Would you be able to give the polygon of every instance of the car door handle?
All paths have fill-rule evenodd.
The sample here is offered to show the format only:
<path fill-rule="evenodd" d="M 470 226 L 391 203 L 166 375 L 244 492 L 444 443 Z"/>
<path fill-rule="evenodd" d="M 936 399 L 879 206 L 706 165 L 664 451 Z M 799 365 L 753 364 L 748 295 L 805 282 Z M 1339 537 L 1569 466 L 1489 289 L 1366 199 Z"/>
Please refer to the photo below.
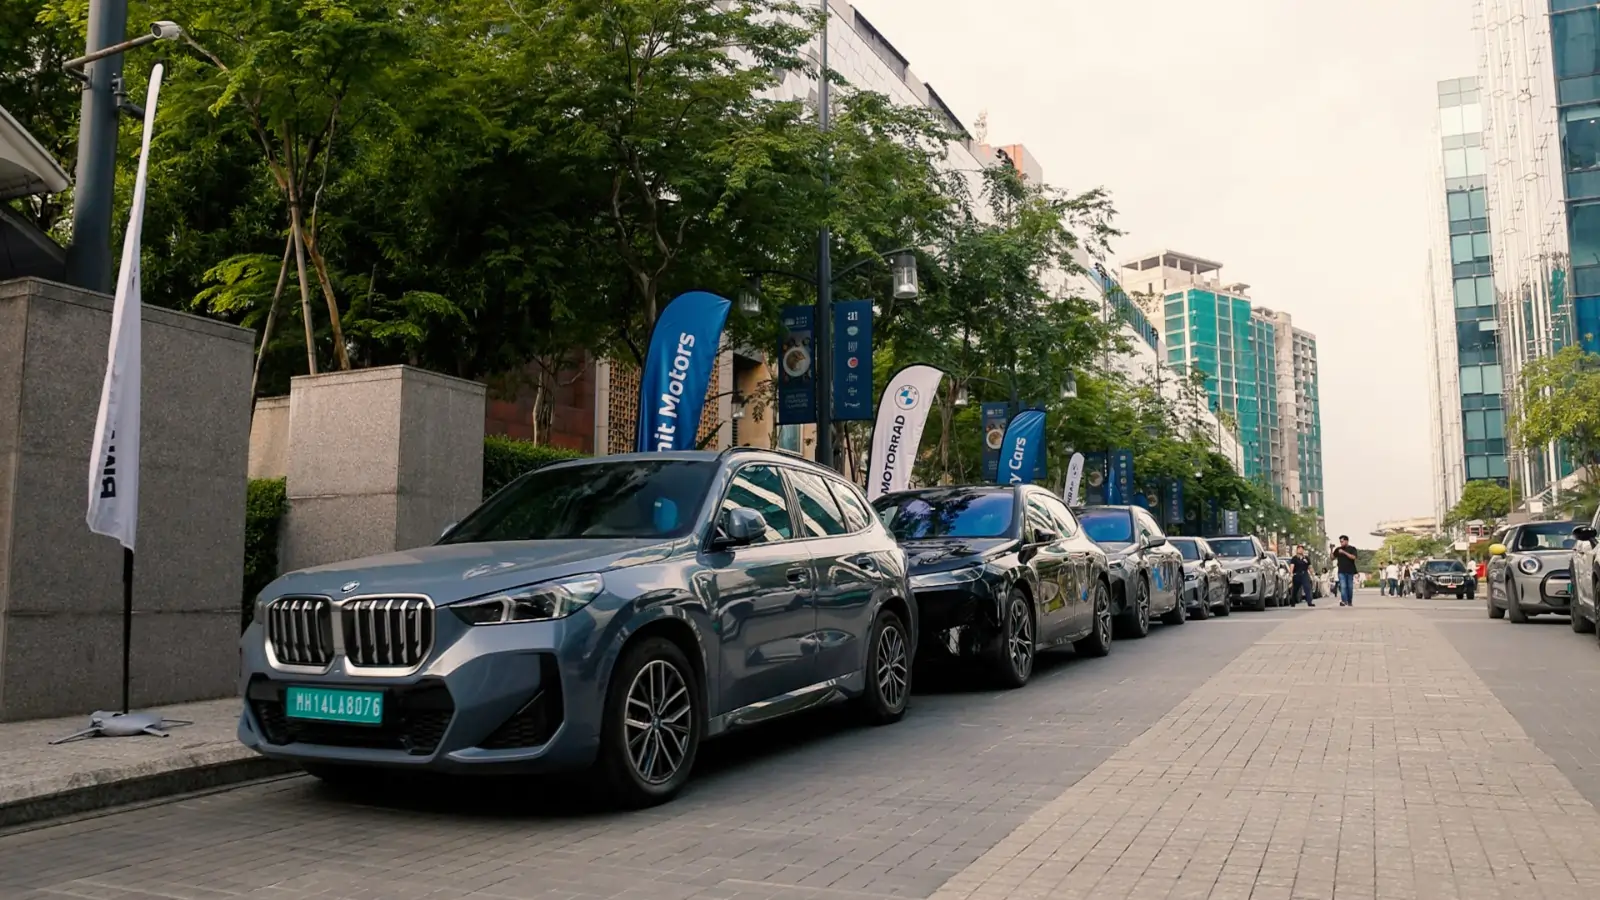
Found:
<path fill-rule="evenodd" d="M 787 577 L 789 583 L 798 585 L 809 583 L 811 578 L 809 569 L 802 567 L 796 567 L 788 570 Z"/>
<path fill-rule="evenodd" d="M 874 572 L 878 572 L 880 567 L 875 557 L 868 555 L 860 555 L 846 560 L 851 564 L 862 569 Z"/>

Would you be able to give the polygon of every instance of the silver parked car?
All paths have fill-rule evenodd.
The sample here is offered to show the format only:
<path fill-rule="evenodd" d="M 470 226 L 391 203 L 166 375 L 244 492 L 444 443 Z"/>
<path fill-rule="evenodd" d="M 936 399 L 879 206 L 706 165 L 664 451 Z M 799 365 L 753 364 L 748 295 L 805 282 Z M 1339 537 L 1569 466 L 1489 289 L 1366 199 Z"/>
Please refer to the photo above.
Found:
<path fill-rule="evenodd" d="M 1260 540 L 1252 536 L 1227 536 L 1207 539 L 1230 578 L 1230 602 L 1249 610 L 1261 611 L 1278 596 L 1278 573 L 1275 561 L 1270 560 L 1265 547 Z"/>
<path fill-rule="evenodd" d="M 1494 537 L 1486 573 L 1487 610 L 1491 618 L 1509 617 L 1513 623 L 1524 623 L 1532 615 L 1569 613 L 1572 595 L 1571 563 L 1576 523 L 1543 521 L 1504 526 Z"/>
<path fill-rule="evenodd" d="M 1572 580 L 1572 595 L 1571 612 L 1573 629 L 1580 632 L 1596 630 L 1596 623 L 1600 621 L 1600 510 L 1598 510 L 1590 524 L 1577 526 L 1573 531 L 1574 544 L 1571 564 Z"/>
<path fill-rule="evenodd" d="M 1229 579 L 1208 542 L 1200 537 L 1171 536 L 1168 541 L 1183 555 L 1183 604 L 1190 618 L 1207 619 L 1213 615 L 1226 616 L 1232 611 L 1229 596 Z"/>
<path fill-rule="evenodd" d="M 673 797 L 688 777 L 702 739 L 838 700 L 851 700 L 870 722 L 896 722 L 907 708 L 918 623 L 904 554 L 857 488 L 823 467 L 778 452 L 742 451 L 632 454 L 556 464 L 527 474 L 503 488 L 431 546 L 288 573 L 265 588 L 241 641 L 243 705 L 238 740 L 265 756 L 297 762 L 319 779 L 359 783 L 375 768 L 491 773 L 590 772 L 622 805 L 645 806 Z"/>

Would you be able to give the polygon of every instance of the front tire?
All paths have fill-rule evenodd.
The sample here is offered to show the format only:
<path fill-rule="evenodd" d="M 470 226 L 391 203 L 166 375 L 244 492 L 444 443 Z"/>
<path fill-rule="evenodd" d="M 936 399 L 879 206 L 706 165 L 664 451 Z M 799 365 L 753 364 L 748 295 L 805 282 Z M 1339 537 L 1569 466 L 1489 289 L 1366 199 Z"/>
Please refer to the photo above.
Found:
<path fill-rule="evenodd" d="M 1197 608 L 1192 617 L 1197 620 L 1205 620 L 1210 618 L 1212 613 L 1209 596 L 1202 595 L 1197 598 Z"/>
<path fill-rule="evenodd" d="M 1249 601 L 1248 609 L 1252 611 L 1261 612 L 1267 608 L 1267 599 L 1265 593 L 1264 588 L 1258 584 L 1256 595 Z"/>
<path fill-rule="evenodd" d="M 627 808 L 644 808 L 672 800 L 689 779 L 703 733 L 699 686 L 694 671 L 683 651 L 666 638 L 650 637 L 628 648 L 614 672 L 607 693 L 597 769 L 601 778 L 616 803 Z"/>
<path fill-rule="evenodd" d="M 1514 584 L 1508 580 L 1503 587 L 1506 599 L 1506 607 L 1509 620 L 1515 624 L 1525 624 L 1530 620 L 1527 614 L 1521 607 L 1514 589 Z"/>
<path fill-rule="evenodd" d="M 1596 624 L 1594 620 L 1584 617 L 1574 603 L 1571 609 L 1571 625 L 1572 629 L 1575 633 L 1584 634 L 1593 633 L 1596 629 Z"/>
<path fill-rule="evenodd" d="M 1493 600 L 1492 595 L 1492 591 L 1486 591 L 1486 605 L 1488 617 L 1495 620 L 1504 619 L 1506 615 L 1506 610 L 1496 605 Z"/>
<path fill-rule="evenodd" d="M 1130 603 L 1130 609 L 1118 619 L 1116 637 L 1126 639 L 1142 639 L 1149 635 L 1151 620 L 1148 583 L 1141 577 L 1134 581 L 1132 587 L 1134 595 Z"/>
<path fill-rule="evenodd" d="M 1223 591 L 1223 601 L 1215 610 L 1215 615 L 1219 617 L 1225 617 L 1230 615 L 1232 610 L 1232 600 L 1229 587 L 1225 585 Z"/>
<path fill-rule="evenodd" d="M 1162 623 L 1170 626 L 1181 625 L 1187 621 L 1187 616 L 1181 592 L 1180 590 L 1173 607 L 1162 615 Z"/>
<path fill-rule="evenodd" d="M 1114 631 L 1109 589 L 1104 581 L 1097 580 L 1094 591 L 1093 606 L 1093 622 L 1091 634 L 1074 643 L 1074 652 L 1089 657 L 1103 657 L 1108 655 L 1111 649 Z"/>
<path fill-rule="evenodd" d="M 912 674 L 912 660 L 908 633 L 899 615 L 885 608 L 879 612 L 869 635 L 870 654 L 864 671 L 865 687 L 863 695 L 857 702 L 863 717 L 872 725 L 892 724 L 902 719 L 909 704 Z"/>
<path fill-rule="evenodd" d="M 1031 677 L 1036 649 L 1033 610 L 1026 594 L 1020 589 L 1012 588 L 1005 601 L 1001 629 L 992 662 L 996 677 L 1002 687 L 1013 689 L 1023 687 Z"/>

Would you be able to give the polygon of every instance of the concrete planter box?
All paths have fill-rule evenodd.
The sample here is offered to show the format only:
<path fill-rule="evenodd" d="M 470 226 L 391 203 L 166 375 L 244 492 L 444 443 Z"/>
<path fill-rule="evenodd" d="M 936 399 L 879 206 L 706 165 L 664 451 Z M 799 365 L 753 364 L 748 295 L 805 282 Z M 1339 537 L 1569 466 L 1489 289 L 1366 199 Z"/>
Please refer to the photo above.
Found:
<path fill-rule="evenodd" d="M 287 487 L 290 509 L 285 523 L 280 568 L 281 572 L 434 543 L 443 528 L 461 518 L 481 503 L 486 390 L 483 384 L 400 366 L 297 377 L 291 381 L 288 422 Z"/>
<path fill-rule="evenodd" d="M 85 522 L 89 458 L 109 340 L 111 297 L 50 282 L 26 279 L 0 283 L 0 721 L 71 715 L 116 707 L 121 697 L 121 549 L 115 540 L 90 533 Z M 252 364 L 252 334 L 245 329 L 147 305 L 143 308 L 142 463 L 132 649 L 132 703 L 141 707 L 228 696 L 235 692 Z"/>

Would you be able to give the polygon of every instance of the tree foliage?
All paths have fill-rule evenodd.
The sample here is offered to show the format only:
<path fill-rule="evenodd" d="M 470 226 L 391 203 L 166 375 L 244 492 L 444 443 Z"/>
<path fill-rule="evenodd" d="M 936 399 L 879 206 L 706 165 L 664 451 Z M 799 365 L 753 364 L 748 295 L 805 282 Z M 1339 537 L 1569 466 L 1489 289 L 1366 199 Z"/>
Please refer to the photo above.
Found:
<path fill-rule="evenodd" d="M 1511 494 L 1509 489 L 1492 480 L 1481 480 L 1465 483 L 1459 502 L 1447 513 L 1444 524 L 1450 526 L 1476 521 L 1491 523 L 1507 515 L 1511 506 Z"/>
<path fill-rule="evenodd" d="M 1517 413 L 1512 425 L 1513 434 L 1523 449 L 1536 452 L 1553 443 L 1563 443 L 1582 466 L 1600 464 L 1600 354 L 1586 352 L 1580 345 L 1569 345 L 1556 353 L 1530 361 L 1521 372 Z"/>

